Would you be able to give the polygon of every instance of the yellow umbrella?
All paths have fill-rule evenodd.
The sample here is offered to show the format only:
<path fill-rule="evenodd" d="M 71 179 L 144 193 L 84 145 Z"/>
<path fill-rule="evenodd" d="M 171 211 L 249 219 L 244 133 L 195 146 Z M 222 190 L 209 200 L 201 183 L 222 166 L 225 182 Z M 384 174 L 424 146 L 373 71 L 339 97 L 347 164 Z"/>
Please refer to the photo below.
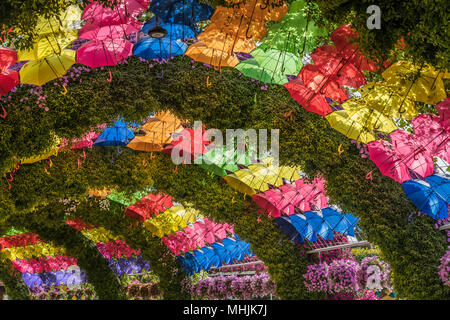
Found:
<path fill-rule="evenodd" d="M 398 61 L 392 65 L 382 73 L 382 75 L 386 82 L 397 89 L 400 95 L 405 96 L 412 99 L 412 100 L 434 105 L 446 98 L 446 94 L 443 79 L 446 72 L 436 71 L 432 65 L 424 65 L 423 68 L 408 61 Z"/>
<path fill-rule="evenodd" d="M 77 33 L 70 32 L 59 32 L 55 33 L 49 33 L 39 36 L 37 40 L 34 43 L 32 48 L 18 51 L 18 61 L 39 60 L 48 56 L 57 54 L 61 54 L 65 48 L 78 38 Z"/>
<path fill-rule="evenodd" d="M 57 155 L 59 151 L 59 146 L 57 145 L 61 142 L 61 138 L 54 137 L 54 142 L 52 147 L 38 155 L 34 155 L 34 156 L 28 158 L 22 159 L 19 161 L 23 164 L 31 164 Z"/>
<path fill-rule="evenodd" d="M 274 158 L 269 156 L 261 160 L 262 163 L 271 170 L 276 173 L 278 177 L 283 178 L 284 178 L 290 181 L 294 181 L 299 179 L 301 178 L 299 172 L 299 170 L 301 170 L 300 166 L 293 167 L 289 166 L 278 166 L 274 167 L 273 162 Z"/>
<path fill-rule="evenodd" d="M 363 96 L 363 98 L 368 107 L 374 109 L 391 118 L 400 118 L 410 120 L 415 117 L 418 113 L 413 100 L 410 99 L 397 93 L 394 88 L 384 83 L 375 83 L 371 82 L 365 86 L 360 90 Z"/>
<path fill-rule="evenodd" d="M 397 128 L 393 121 L 389 118 L 375 109 L 371 109 L 365 104 L 363 100 L 350 99 L 345 102 L 341 105 L 351 119 L 359 123 L 371 131 L 375 130 L 380 131 L 386 133 L 394 132 Z"/>
<path fill-rule="evenodd" d="M 345 110 L 339 110 L 331 113 L 325 116 L 331 127 L 340 132 L 349 138 L 362 142 L 366 144 L 369 142 L 376 140 L 372 133 L 368 129 L 364 127 L 359 123 L 355 121 L 350 118 Z"/>
<path fill-rule="evenodd" d="M 103 190 L 93 189 L 88 190 L 88 194 L 94 196 L 98 197 L 102 197 L 103 198 L 112 193 L 112 190 L 105 188 Z"/>
<path fill-rule="evenodd" d="M 239 62 L 239 60 L 233 54 L 229 54 L 220 50 L 215 49 L 207 47 L 203 42 L 198 42 L 191 45 L 184 54 L 196 61 L 206 63 L 218 67 L 230 67 L 234 68 Z"/>
<path fill-rule="evenodd" d="M 62 77 L 67 71 L 75 62 L 76 51 L 72 50 L 64 50 L 61 55 L 52 55 L 42 59 L 35 61 L 31 61 L 27 63 L 21 68 L 20 73 L 20 79 L 21 83 L 26 84 L 31 84 L 41 86 L 46 83 L 52 80 Z"/>
<path fill-rule="evenodd" d="M 208 48 L 216 49 L 227 53 L 240 52 L 249 53 L 256 48 L 255 42 L 251 39 L 241 38 L 236 35 L 232 35 L 225 33 L 221 32 L 216 26 L 212 24 L 205 29 L 197 38 L 204 43 Z"/>
<path fill-rule="evenodd" d="M 245 181 L 245 176 L 253 177 L 253 176 L 250 170 L 246 169 L 241 169 L 232 174 L 226 175 L 224 178 L 230 186 L 231 187 L 241 193 L 249 195 L 253 195 L 257 193 L 257 191 L 248 185 L 246 179 Z"/>
<path fill-rule="evenodd" d="M 268 184 L 274 185 L 275 186 L 279 186 L 283 184 L 282 178 L 279 171 L 274 167 L 269 167 L 262 163 L 256 163 L 248 166 L 248 168 L 257 179 L 250 180 L 249 185 L 256 189 L 256 190 L 265 191 L 269 189 Z"/>

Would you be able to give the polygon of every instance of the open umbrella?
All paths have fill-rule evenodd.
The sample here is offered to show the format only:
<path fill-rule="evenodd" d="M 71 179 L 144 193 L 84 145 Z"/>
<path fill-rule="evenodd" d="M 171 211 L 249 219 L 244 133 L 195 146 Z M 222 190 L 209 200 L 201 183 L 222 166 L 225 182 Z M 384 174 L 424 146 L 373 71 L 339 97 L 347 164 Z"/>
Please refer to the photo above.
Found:
<path fill-rule="evenodd" d="M 152 0 L 149 10 L 151 11 L 165 22 L 176 23 L 186 25 L 192 25 L 197 22 L 209 19 L 213 13 L 214 9 L 206 4 L 201 4 L 196 0 Z"/>
<path fill-rule="evenodd" d="M 298 77 L 288 83 L 284 84 L 285 87 L 289 92 L 292 98 L 298 102 L 305 110 L 324 116 L 332 112 L 330 106 L 327 102 L 324 95 L 315 92 L 306 86 L 302 80 Z"/>
<path fill-rule="evenodd" d="M 282 212 L 288 215 L 293 214 L 295 210 L 293 203 L 288 200 L 280 190 L 275 189 L 273 190 L 268 190 L 262 193 L 257 194 L 252 196 L 253 199 L 258 206 L 262 209 L 266 211 L 273 217 L 279 217 Z"/>
<path fill-rule="evenodd" d="M 139 31 L 141 27 L 141 23 L 136 20 L 132 20 L 128 23 L 109 25 L 103 26 L 99 26 L 93 23 L 86 23 L 80 30 L 78 35 L 79 39 L 84 39 L 98 41 L 111 41 L 117 39 L 126 38 L 126 36 Z"/>
<path fill-rule="evenodd" d="M 332 208 L 328 207 L 321 210 L 323 216 L 325 220 L 332 229 L 333 231 L 341 233 L 347 235 L 354 236 L 354 224 L 347 218 L 349 215 L 345 215 L 340 213 Z"/>
<path fill-rule="evenodd" d="M 93 144 L 96 146 L 122 146 L 127 145 L 130 139 L 134 138 L 134 133 L 129 129 L 128 129 L 127 125 L 124 121 L 119 119 L 115 121 L 113 126 L 105 129 L 103 131 Z"/>
<path fill-rule="evenodd" d="M 419 180 L 410 180 L 412 181 L 407 181 L 402 184 L 407 197 L 415 204 L 418 210 L 425 213 L 434 219 L 437 220 L 443 219 L 448 217 L 448 212 L 447 207 L 449 203 L 444 200 L 444 198 L 430 187 L 430 185 L 423 181 Z"/>
<path fill-rule="evenodd" d="M 142 58 L 147 59 L 167 59 L 175 56 L 184 54 L 188 47 L 185 43 L 179 40 L 166 39 L 142 38 L 135 44 L 133 50 L 133 54 Z"/>
<path fill-rule="evenodd" d="M 214 251 L 214 252 L 220 259 L 223 263 L 229 264 L 233 262 L 233 258 L 232 254 L 228 251 L 222 243 L 216 242 L 211 245 Z"/>
<path fill-rule="evenodd" d="M 333 230 L 326 220 L 324 218 L 319 212 L 307 211 L 309 212 L 305 212 L 305 216 L 307 221 L 312 227 L 317 234 L 321 236 L 324 240 L 332 240 L 333 238 Z"/>
<path fill-rule="evenodd" d="M 443 128 L 450 132 L 450 98 L 447 98 L 436 106 L 436 108 L 439 114 L 440 118 L 439 120 Z"/>
<path fill-rule="evenodd" d="M 148 9 L 149 0 L 118 0 L 116 4 L 113 8 L 108 7 L 104 7 L 99 3 L 97 1 L 93 1 L 86 6 L 82 14 L 82 18 L 90 23 L 93 23 L 101 27 L 111 25 L 123 24 L 135 18 L 140 14 Z"/>
<path fill-rule="evenodd" d="M 288 13 L 288 8 L 287 4 L 283 1 L 275 0 L 250 0 L 244 1 L 226 0 L 229 4 L 233 4 L 241 13 L 254 19 L 262 20 L 277 21 L 281 19 L 285 15 Z"/>
<path fill-rule="evenodd" d="M 295 243 L 303 243 L 304 239 L 297 229 L 294 226 L 291 221 L 289 217 L 278 217 L 274 219 L 274 222 L 278 227 L 281 231 L 283 233 L 287 236 L 289 240 Z"/>
<path fill-rule="evenodd" d="M 210 262 L 210 263 L 216 267 L 218 267 L 222 266 L 222 262 L 220 258 L 214 251 L 211 247 L 203 247 L 201 249 L 203 253 L 207 258 Z"/>
<path fill-rule="evenodd" d="M 430 184 L 431 188 L 443 198 L 445 202 L 450 203 L 450 179 L 447 178 L 442 176 L 436 175 L 433 175 L 426 177 L 426 181 Z"/>
<path fill-rule="evenodd" d="M 165 38 L 174 40 L 183 39 L 195 38 L 196 36 L 194 30 L 190 26 L 181 24 L 171 23 L 165 23 L 161 21 L 163 23 L 159 23 L 159 18 L 156 16 L 148 20 L 144 25 L 141 30 L 141 32 L 147 34 L 151 31 L 158 27 L 163 29 L 168 33 L 163 37 Z"/>
<path fill-rule="evenodd" d="M 237 35 L 231 34 L 232 35 L 222 32 L 213 23 L 201 33 L 197 38 L 209 48 L 219 50 L 230 54 L 234 52 L 240 52 L 249 53 L 256 48 L 255 42 L 251 39 L 239 37 Z"/>
<path fill-rule="evenodd" d="M 196 61 L 205 63 L 213 66 L 220 67 L 235 67 L 239 62 L 238 58 L 234 55 L 223 51 L 211 48 L 201 42 L 197 42 L 193 44 L 186 50 L 185 55 L 191 58 Z"/>
<path fill-rule="evenodd" d="M 300 234 L 302 237 L 312 242 L 317 240 L 317 236 L 316 232 L 313 227 L 304 215 L 299 214 L 295 214 L 290 216 L 289 215 L 290 220 L 295 228 Z"/>
<path fill-rule="evenodd" d="M 340 111 L 335 111 L 325 116 L 331 127 L 336 130 L 348 137 L 348 138 L 356 140 L 367 144 L 368 143 L 375 140 L 375 136 L 372 134 L 371 130 L 368 129 L 348 115 L 347 111 L 343 110 L 338 110 Z"/>
<path fill-rule="evenodd" d="M 198 165 L 208 171 L 220 176 L 226 176 L 228 171 L 233 172 L 239 170 L 238 165 L 242 165 L 246 166 L 251 163 L 250 156 L 250 152 L 248 149 L 243 152 L 243 154 L 236 150 L 227 150 L 226 146 L 220 147 L 222 148 L 216 147 L 211 148 L 202 155 L 202 163 Z"/>
<path fill-rule="evenodd" d="M 10 90 L 19 84 L 19 72 L 9 69 L 17 60 L 17 52 L 11 49 L 1 47 L 0 50 L 0 96 L 7 94 Z"/>
<path fill-rule="evenodd" d="M 75 62 L 75 56 L 76 52 L 72 50 L 65 50 L 59 55 L 51 55 L 36 61 L 31 61 L 25 64 L 21 69 L 19 73 L 21 83 L 26 84 L 30 84 L 40 86 L 52 80 L 62 77 L 67 71 Z"/>
<path fill-rule="evenodd" d="M 18 61 L 39 60 L 49 56 L 63 54 L 65 48 L 78 38 L 76 33 L 67 33 L 59 32 L 57 33 L 52 33 L 39 36 L 33 44 L 31 48 L 18 51 Z"/>
<path fill-rule="evenodd" d="M 243 249 L 239 244 L 239 242 L 234 239 L 230 238 L 226 238 L 222 240 L 223 244 L 227 251 L 229 251 L 232 257 L 239 261 L 243 260 L 245 256 L 245 253 Z"/>
<path fill-rule="evenodd" d="M 90 41 L 82 45 L 77 51 L 77 63 L 83 64 L 93 68 L 105 66 L 114 66 L 128 57 L 132 55 L 133 44 L 127 41 L 120 39 L 115 39 L 111 41 Z"/>
<path fill-rule="evenodd" d="M 288 80 L 286 76 L 281 74 L 271 74 L 266 70 L 260 67 L 257 61 L 253 59 L 248 59 L 241 62 L 235 67 L 236 69 L 246 76 L 260 81 L 266 83 L 273 83 L 282 85 L 288 83 Z"/>

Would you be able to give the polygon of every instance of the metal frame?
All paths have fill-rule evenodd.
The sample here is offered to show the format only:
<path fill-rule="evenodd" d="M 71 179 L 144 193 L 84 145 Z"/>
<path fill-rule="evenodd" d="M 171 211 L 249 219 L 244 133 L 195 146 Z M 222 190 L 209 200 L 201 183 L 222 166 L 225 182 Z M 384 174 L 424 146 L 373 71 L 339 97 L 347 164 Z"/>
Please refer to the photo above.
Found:
<path fill-rule="evenodd" d="M 448 224 L 445 224 L 438 228 L 440 229 L 437 230 L 446 230 L 450 229 L 450 223 L 446 223 Z"/>
<path fill-rule="evenodd" d="M 359 247 L 370 246 L 371 244 L 367 241 L 363 241 L 351 242 L 339 245 L 332 246 L 315 249 L 307 251 L 306 253 L 310 254 L 324 252 L 336 250 L 346 248 Z"/>

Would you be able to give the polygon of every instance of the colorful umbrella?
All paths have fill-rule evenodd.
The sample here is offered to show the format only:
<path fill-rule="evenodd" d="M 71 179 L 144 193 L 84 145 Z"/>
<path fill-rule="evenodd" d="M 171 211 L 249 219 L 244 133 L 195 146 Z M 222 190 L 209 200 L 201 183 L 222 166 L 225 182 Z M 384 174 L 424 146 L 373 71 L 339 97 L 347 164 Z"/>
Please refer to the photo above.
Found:
<path fill-rule="evenodd" d="M 220 257 L 214 252 L 213 248 L 209 247 L 203 247 L 201 249 L 203 253 L 211 263 L 213 265 L 216 267 L 218 267 L 222 266 L 222 263 Z"/>
<path fill-rule="evenodd" d="M 181 24 L 169 23 L 158 23 L 158 18 L 155 16 L 148 20 L 144 25 L 140 31 L 147 34 L 152 30 L 157 27 L 163 28 L 167 33 L 164 38 L 175 40 L 182 39 L 196 38 L 194 30 L 189 26 Z"/>
<path fill-rule="evenodd" d="M 331 113 L 325 116 L 331 127 L 336 130 L 348 137 L 348 138 L 356 140 L 366 144 L 377 139 L 375 137 L 371 132 L 372 131 L 366 128 L 358 122 L 354 120 L 349 115 L 345 110 L 340 110 Z"/>
<path fill-rule="evenodd" d="M 40 86 L 52 80 L 62 77 L 67 71 L 75 62 L 75 56 L 76 52 L 72 50 L 63 50 L 60 55 L 51 55 L 39 60 L 35 61 L 31 61 L 27 63 L 21 68 L 20 73 L 20 82 L 24 84 L 30 84 Z"/>
<path fill-rule="evenodd" d="M 128 35 L 139 31 L 141 27 L 141 23 L 136 20 L 131 20 L 129 23 L 113 25 L 101 26 L 91 23 L 87 23 L 83 26 L 79 32 L 78 38 L 83 39 L 98 41 L 112 41 L 116 39 L 126 38 Z"/>
<path fill-rule="evenodd" d="M 437 220 L 443 219 L 448 217 L 448 212 L 447 207 L 449 203 L 444 200 L 439 194 L 430 187 L 430 185 L 423 181 L 419 180 L 410 180 L 412 181 L 407 181 L 402 184 L 405 191 L 406 195 L 416 206 L 418 210 L 425 213 L 434 219 Z"/>
<path fill-rule="evenodd" d="M 330 106 L 327 102 L 324 95 L 315 92 L 306 86 L 300 78 L 296 78 L 288 83 L 284 84 L 285 87 L 289 92 L 292 98 L 298 102 L 305 110 L 324 116 L 332 112 Z"/>
<path fill-rule="evenodd" d="M 232 150 L 228 151 L 225 146 L 219 148 L 217 147 L 211 148 L 202 155 L 202 163 L 198 165 L 208 171 L 220 176 L 226 176 L 228 171 L 233 173 L 239 169 L 238 165 L 242 165 L 246 166 L 251 163 L 250 157 L 250 153 L 248 149 L 242 154 L 237 150 Z"/>
<path fill-rule="evenodd" d="M 186 51 L 188 47 L 185 43 L 179 40 L 174 40 L 166 38 L 161 39 L 147 38 L 143 38 L 138 41 L 134 46 L 133 50 L 133 54 L 139 57 L 146 59 L 167 59 L 179 55 L 183 55 Z"/>
<path fill-rule="evenodd" d="M 215 254 L 219 257 L 221 261 L 227 264 L 229 264 L 233 262 L 233 257 L 231 254 L 225 247 L 222 243 L 221 243 L 216 242 L 211 245 L 213 249 Z"/>
<path fill-rule="evenodd" d="M 321 210 L 323 217 L 333 231 L 341 233 L 350 236 L 354 236 L 354 225 L 353 221 L 355 220 L 354 218 L 349 221 L 348 217 L 352 215 L 346 214 L 348 215 L 341 214 L 337 211 L 329 207 Z"/>
<path fill-rule="evenodd" d="M 273 83 L 281 85 L 288 83 L 288 79 L 285 75 L 275 74 L 271 74 L 266 70 L 260 67 L 258 63 L 255 59 L 248 59 L 239 63 L 235 68 L 239 71 L 244 75 L 251 78 L 258 80 L 265 83 Z"/>
<path fill-rule="evenodd" d="M 329 224 L 319 212 L 307 211 L 309 212 L 305 212 L 306 219 L 309 224 L 311 225 L 315 232 L 319 235 L 325 240 L 332 240 L 333 238 L 333 230 Z"/>
<path fill-rule="evenodd" d="M 239 37 L 237 35 L 231 34 L 232 35 L 222 32 L 213 24 L 209 25 L 197 38 L 209 48 L 219 50 L 227 53 L 240 52 L 249 53 L 256 48 L 255 42 L 251 39 Z"/>
<path fill-rule="evenodd" d="M 112 41 L 91 41 L 86 43 L 80 47 L 77 51 L 77 63 L 83 64 L 93 68 L 105 66 L 114 66 L 128 57 L 132 55 L 133 46 L 130 42 L 120 39 L 116 39 Z"/>
<path fill-rule="evenodd" d="M 185 55 L 191 58 L 196 61 L 205 63 L 213 66 L 220 67 L 230 67 L 234 68 L 239 62 L 238 58 L 232 54 L 230 54 L 220 50 L 210 48 L 201 42 L 198 42 L 193 44 L 186 50 Z"/>
<path fill-rule="evenodd" d="M 128 128 L 126 123 L 122 120 L 116 120 L 113 126 L 105 129 L 103 131 L 93 144 L 96 146 L 123 146 L 127 145 L 129 140 L 134 138 L 134 133 Z"/>
<path fill-rule="evenodd" d="M 445 129 L 450 132 L 450 98 L 447 98 L 436 106 L 436 108 L 438 112 L 439 113 L 441 126 Z"/>
<path fill-rule="evenodd" d="M 65 48 L 78 38 L 76 33 L 67 33 L 59 32 L 39 36 L 33 44 L 33 47 L 29 49 L 19 50 L 18 53 L 18 60 L 21 61 L 36 60 L 40 60 L 46 57 L 53 55 L 58 55 L 63 53 Z"/>
<path fill-rule="evenodd" d="M 98 2 L 94 1 L 87 5 L 82 14 L 82 19 L 86 20 L 90 23 L 95 24 L 101 27 L 103 26 L 116 25 L 124 24 L 133 19 L 143 12 L 147 10 L 148 6 L 149 0 L 118 0 L 114 8 L 104 7 L 100 4 Z"/>
<path fill-rule="evenodd" d="M 297 229 L 294 226 L 291 221 L 289 217 L 278 217 L 274 219 L 274 223 L 277 225 L 281 232 L 285 234 L 288 238 L 291 241 L 295 243 L 303 243 L 304 239 Z"/>
<path fill-rule="evenodd" d="M 300 234 L 303 237 L 309 241 L 313 241 L 312 242 L 317 240 L 317 236 L 316 232 L 313 227 L 304 215 L 298 214 L 293 215 L 289 216 L 290 220 L 295 228 Z"/>
<path fill-rule="evenodd" d="M 443 176 L 436 175 L 433 175 L 426 177 L 426 181 L 430 184 L 431 188 L 443 198 L 445 202 L 450 203 L 450 180 L 447 178 Z"/>
<path fill-rule="evenodd" d="M 226 2 L 233 5 L 243 14 L 252 18 L 250 19 L 264 20 L 277 21 L 281 19 L 282 17 L 288 13 L 288 7 L 284 1 L 274 0 L 250 0 L 244 1 L 226 0 Z"/>
<path fill-rule="evenodd" d="M 19 84 L 19 72 L 9 69 L 17 60 L 17 52 L 11 49 L 1 47 L 0 50 L 0 97 L 6 94 L 12 89 Z"/>
<path fill-rule="evenodd" d="M 196 0 L 152 0 L 149 10 L 151 11 L 165 22 L 175 23 L 179 24 L 188 25 L 192 25 L 197 22 L 209 19 L 213 13 L 214 9 L 206 4 L 201 4 Z"/>

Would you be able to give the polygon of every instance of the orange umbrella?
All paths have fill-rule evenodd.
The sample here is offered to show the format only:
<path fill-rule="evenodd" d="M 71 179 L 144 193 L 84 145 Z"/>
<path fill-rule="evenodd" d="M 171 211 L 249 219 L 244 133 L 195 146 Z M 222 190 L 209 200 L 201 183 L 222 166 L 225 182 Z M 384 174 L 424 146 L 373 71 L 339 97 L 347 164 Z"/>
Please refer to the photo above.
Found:
<path fill-rule="evenodd" d="M 204 32 L 203 32 L 197 37 L 201 41 L 209 48 L 220 50 L 224 52 L 230 53 L 235 52 L 242 52 L 249 53 L 256 48 L 256 45 L 252 39 L 242 38 L 236 34 L 232 35 L 222 32 L 213 24 L 206 28 Z"/>
<path fill-rule="evenodd" d="M 288 7 L 284 1 L 276 0 L 248 0 L 244 2 L 237 0 L 225 0 L 230 4 L 236 4 L 240 2 L 239 8 L 240 12 L 254 19 L 277 21 L 281 19 L 285 15 L 288 13 Z"/>
<path fill-rule="evenodd" d="M 230 67 L 234 68 L 240 61 L 232 54 L 227 53 L 223 51 L 207 47 L 203 42 L 197 42 L 190 46 L 184 54 L 196 61 L 206 63 L 214 66 L 221 67 Z"/>

